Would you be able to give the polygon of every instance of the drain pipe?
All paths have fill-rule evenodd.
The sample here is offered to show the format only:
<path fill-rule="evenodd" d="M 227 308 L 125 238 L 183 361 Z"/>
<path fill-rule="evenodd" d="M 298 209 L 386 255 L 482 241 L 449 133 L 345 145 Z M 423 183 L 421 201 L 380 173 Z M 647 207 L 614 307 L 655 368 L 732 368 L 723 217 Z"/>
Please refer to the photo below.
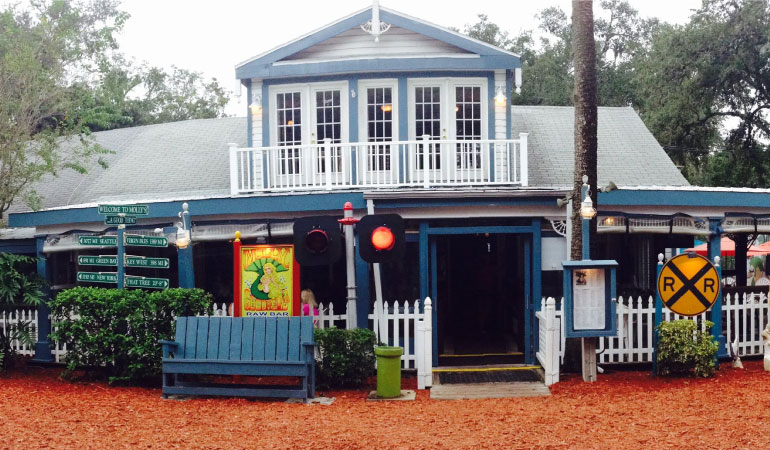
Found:
<path fill-rule="evenodd" d="M 383 304 L 380 265 L 379 263 L 373 263 L 373 270 L 375 289 L 375 309 L 381 308 Z M 374 204 L 372 199 L 367 199 L 367 214 L 372 215 L 374 214 Z M 382 330 L 378 330 L 379 332 L 378 336 L 382 336 Z M 380 321 L 380 326 L 382 326 L 382 321 Z M 377 312 L 374 314 L 377 315 Z"/>

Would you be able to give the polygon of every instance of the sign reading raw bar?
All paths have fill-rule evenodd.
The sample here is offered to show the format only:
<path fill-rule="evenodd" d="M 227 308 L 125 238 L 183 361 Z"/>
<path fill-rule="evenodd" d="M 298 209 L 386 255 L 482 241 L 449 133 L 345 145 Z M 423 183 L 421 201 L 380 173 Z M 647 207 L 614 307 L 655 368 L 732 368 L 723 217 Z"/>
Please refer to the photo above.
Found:
<path fill-rule="evenodd" d="M 258 245 L 254 246 L 242 246 L 236 257 L 240 256 L 238 264 L 240 282 L 238 292 L 240 298 L 241 316 L 285 316 L 298 315 L 299 307 L 299 268 L 294 258 L 294 249 L 292 245 Z"/>

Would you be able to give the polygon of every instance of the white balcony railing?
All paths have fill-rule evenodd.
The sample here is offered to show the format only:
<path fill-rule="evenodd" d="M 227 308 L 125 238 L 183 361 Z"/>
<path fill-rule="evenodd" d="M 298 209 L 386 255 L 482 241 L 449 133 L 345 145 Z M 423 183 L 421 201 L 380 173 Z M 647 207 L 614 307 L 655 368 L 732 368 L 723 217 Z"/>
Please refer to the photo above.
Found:
<path fill-rule="evenodd" d="M 231 193 L 235 195 L 261 191 L 286 191 L 315 189 L 384 188 L 409 187 L 423 188 L 461 186 L 510 185 L 527 186 L 527 134 L 521 133 L 519 139 L 503 140 L 433 140 L 428 136 L 420 140 L 406 141 L 335 143 L 328 141 L 322 144 L 247 148 L 238 148 L 234 143 L 230 146 Z"/>

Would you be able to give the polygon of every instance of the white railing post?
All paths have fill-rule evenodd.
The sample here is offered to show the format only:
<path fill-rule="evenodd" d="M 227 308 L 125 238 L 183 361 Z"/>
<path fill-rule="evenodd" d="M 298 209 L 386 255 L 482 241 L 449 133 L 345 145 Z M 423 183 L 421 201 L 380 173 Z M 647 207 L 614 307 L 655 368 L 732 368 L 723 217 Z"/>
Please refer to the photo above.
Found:
<path fill-rule="evenodd" d="M 237 155 L 238 151 L 238 147 L 236 143 L 228 143 L 229 150 L 230 170 L 230 187 L 231 195 L 236 195 L 239 193 L 238 166 Z"/>
<path fill-rule="evenodd" d="M 528 137 L 528 133 L 519 133 L 519 144 L 520 150 L 519 154 L 520 162 L 520 176 L 519 180 L 522 186 L 528 186 L 528 143 L 527 141 Z"/>
<path fill-rule="evenodd" d="M 329 138 L 325 138 L 323 143 L 324 155 L 325 174 L 326 186 L 326 190 L 332 190 L 332 157 L 331 153 L 332 149 L 331 145 L 333 140 Z"/>
<path fill-rule="evenodd" d="M 423 146 L 422 159 L 423 167 L 423 188 L 429 188 L 430 186 L 429 157 L 429 148 L 431 137 L 432 136 L 428 134 L 426 134 L 421 137 L 424 141 Z"/>

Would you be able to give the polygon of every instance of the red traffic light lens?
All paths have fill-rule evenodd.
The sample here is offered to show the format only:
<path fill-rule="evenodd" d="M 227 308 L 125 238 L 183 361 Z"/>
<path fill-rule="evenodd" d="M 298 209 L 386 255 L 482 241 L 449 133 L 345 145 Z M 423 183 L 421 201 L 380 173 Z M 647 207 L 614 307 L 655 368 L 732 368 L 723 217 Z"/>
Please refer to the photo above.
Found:
<path fill-rule="evenodd" d="M 379 251 L 386 251 L 390 250 L 394 247 L 395 243 L 395 237 L 391 229 L 384 226 L 379 226 L 373 230 L 371 237 L 371 241 L 374 248 Z"/>
<path fill-rule="evenodd" d="M 329 238 L 326 232 L 320 229 L 313 229 L 307 233 L 305 240 L 305 246 L 308 251 L 314 254 L 320 254 L 326 252 L 329 246 Z"/>

